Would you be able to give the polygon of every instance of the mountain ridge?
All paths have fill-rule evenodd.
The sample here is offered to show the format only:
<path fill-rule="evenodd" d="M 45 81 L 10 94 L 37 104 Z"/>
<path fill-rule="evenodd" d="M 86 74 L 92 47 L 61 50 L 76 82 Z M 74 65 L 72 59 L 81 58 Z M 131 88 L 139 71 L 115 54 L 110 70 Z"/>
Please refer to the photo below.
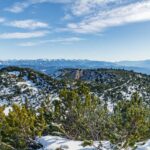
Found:
<path fill-rule="evenodd" d="M 142 63 L 146 61 L 137 61 L 139 62 L 139 65 L 134 65 L 132 63 L 134 62 L 130 62 L 130 65 L 128 65 L 127 66 L 126 61 L 116 62 L 98 61 L 87 60 L 73 59 L 75 60 L 57 59 L 38 59 L 36 60 L 12 60 L 0 61 L 0 68 L 6 67 L 9 66 L 16 66 L 28 68 L 31 68 L 35 70 L 40 71 L 47 74 L 51 75 L 58 71 L 58 70 L 66 68 L 75 68 L 86 69 L 103 68 L 108 68 L 121 69 L 132 70 L 136 72 L 142 72 L 140 73 L 150 74 L 150 61 L 148 60 L 146 60 L 147 64 L 146 62 L 146 68 L 144 65 L 140 65 Z"/>
<path fill-rule="evenodd" d="M 140 96 L 144 98 L 146 103 L 150 104 L 149 97 L 150 99 L 150 76 L 140 73 L 136 73 L 132 71 L 128 71 L 119 69 L 88 69 L 62 69 L 57 72 L 57 76 L 50 76 L 34 70 L 33 69 L 16 67 L 7 67 L 0 70 L 0 100 L 1 104 L 6 103 L 7 105 L 12 104 L 15 102 L 20 103 L 25 103 L 25 100 L 28 100 L 30 105 L 36 107 L 42 104 L 43 100 L 50 99 L 48 100 L 58 99 L 59 93 L 62 89 L 69 89 L 69 90 L 78 88 L 83 85 L 85 85 L 91 90 L 89 91 L 93 93 L 105 101 L 110 103 L 114 103 L 119 100 L 129 100 L 134 92 L 139 92 Z"/>

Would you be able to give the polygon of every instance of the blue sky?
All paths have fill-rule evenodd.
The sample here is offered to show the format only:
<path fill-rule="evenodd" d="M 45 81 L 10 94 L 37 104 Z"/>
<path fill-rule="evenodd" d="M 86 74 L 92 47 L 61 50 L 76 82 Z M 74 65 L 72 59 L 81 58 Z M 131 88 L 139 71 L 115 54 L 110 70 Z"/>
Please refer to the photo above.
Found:
<path fill-rule="evenodd" d="M 150 59 L 150 0 L 0 0 L 0 59 L 36 59 L 40 58 L 55 59 L 59 58 L 72 59 L 79 59 L 102 60 L 108 61 L 131 60 L 137 60 Z"/>

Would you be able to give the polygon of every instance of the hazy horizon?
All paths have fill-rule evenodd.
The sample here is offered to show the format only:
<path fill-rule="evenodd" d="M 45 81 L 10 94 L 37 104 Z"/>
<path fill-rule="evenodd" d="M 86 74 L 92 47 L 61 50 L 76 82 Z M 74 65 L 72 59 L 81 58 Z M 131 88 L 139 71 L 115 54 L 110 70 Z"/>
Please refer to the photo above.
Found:
<path fill-rule="evenodd" d="M 72 61 L 93 61 L 106 62 L 110 62 L 114 63 L 128 61 L 132 61 L 130 62 L 134 61 L 132 62 L 139 61 L 150 61 L 150 59 L 143 59 L 139 60 L 141 59 L 135 60 L 115 60 L 117 61 L 113 60 L 115 61 L 111 60 L 113 61 L 109 60 L 111 61 L 107 60 L 98 60 L 94 59 L 96 60 L 92 59 L 86 59 L 88 58 L 83 59 L 85 58 L 82 59 L 78 58 L 80 59 L 76 58 L 71 58 L 73 59 L 67 58 L 34 58 L 36 59 L 28 58 L 19 58 L 21 59 L 17 58 L 19 59 L 15 58 L 10 58 L 12 59 L 0 59 L 0 61 L 13 61 L 14 60 L 18 61 L 23 60 L 28 61 L 32 60 L 30 61 L 35 60 L 35 61 L 38 60 L 43 60 L 47 61 L 45 60 L 50 61 L 55 60 L 53 61 L 57 60 L 61 60 Z"/>

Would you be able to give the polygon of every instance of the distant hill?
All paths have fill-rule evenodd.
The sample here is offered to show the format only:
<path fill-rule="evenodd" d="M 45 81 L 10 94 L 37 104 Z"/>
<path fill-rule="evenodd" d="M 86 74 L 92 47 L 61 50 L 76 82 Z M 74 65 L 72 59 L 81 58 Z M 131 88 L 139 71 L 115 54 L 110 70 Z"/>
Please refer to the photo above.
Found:
<path fill-rule="evenodd" d="M 42 104 L 43 101 L 57 99 L 59 94 L 59 91 L 64 88 L 69 89 L 74 89 L 78 88 L 82 85 L 88 86 L 91 92 L 110 104 L 115 104 L 116 101 L 121 100 L 127 100 L 131 98 L 131 96 L 134 92 L 138 92 L 142 98 L 143 97 L 145 102 L 150 105 L 150 76 L 139 73 L 135 73 L 135 72 L 117 69 L 62 69 L 57 72 L 53 78 L 47 75 L 28 68 L 8 67 L 0 70 L 0 105 L 10 105 L 14 103 L 26 103 L 27 100 L 30 106 L 37 107 Z"/>
<path fill-rule="evenodd" d="M 10 105 L 14 103 L 20 103 L 18 104 L 26 103 L 27 100 L 30 106 L 38 107 L 43 101 L 47 99 L 53 95 L 54 96 L 58 88 L 59 89 L 60 89 L 59 85 L 59 82 L 51 78 L 51 77 L 40 72 L 38 72 L 28 68 L 11 67 L 7 67 L 0 70 L 0 105 L 2 105 L 7 104 L 5 105 Z"/>
<path fill-rule="evenodd" d="M 57 72 L 58 70 L 66 68 L 71 68 L 90 69 L 107 68 L 112 69 L 110 68 L 117 69 L 121 69 L 132 70 L 136 72 L 148 74 L 150 74 L 150 60 L 140 61 L 124 61 L 112 63 L 112 62 L 99 61 L 81 60 L 70 60 L 60 59 L 52 60 L 42 59 L 39 59 L 35 60 L 16 60 L 0 61 L 0 68 L 1 68 L 9 66 L 15 66 L 27 68 L 31 68 L 38 71 L 51 75 Z"/>
<path fill-rule="evenodd" d="M 143 73 L 150 74 L 150 60 L 144 60 L 142 61 L 124 61 L 116 62 L 117 65 L 122 66 L 127 69 L 129 68 L 130 69 L 134 70 L 134 71 Z"/>
<path fill-rule="evenodd" d="M 110 101 L 115 101 L 125 99 L 130 99 L 132 94 L 137 91 L 148 103 L 150 103 L 149 98 L 150 100 L 150 76 L 148 75 L 132 72 L 134 71 L 129 71 L 118 69 L 62 69 L 61 71 L 60 69 L 58 76 L 55 78 L 73 81 L 83 81 L 90 87 L 91 91 L 95 93 L 101 97 L 103 99 L 107 101 L 112 100 Z"/>
<path fill-rule="evenodd" d="M 118 67 L 118 65 L 114 63 L 110 62 L 100 61 L 80 60 L 69 60 L 59 59 L 53 60 L 40 59 L 36 60 L 16 60 L 0 61 L 0 67 L 3 68 L 1 67 L 13 66 L 26 67 L 30 68 L 43 72 L 47 74 L 52 74 L 56 71 L 60 69 L 67 68 L 80 68 L 84 69 L 93 68 L 111 68 Z"/>
<path fill-rule="evenodd" d="M 144 60 L 142 61 L 124 61 L 116 62 L 116 64 L 124 66 L 137 67 L 146 68 L 150 68 L 150 60 Z"/>

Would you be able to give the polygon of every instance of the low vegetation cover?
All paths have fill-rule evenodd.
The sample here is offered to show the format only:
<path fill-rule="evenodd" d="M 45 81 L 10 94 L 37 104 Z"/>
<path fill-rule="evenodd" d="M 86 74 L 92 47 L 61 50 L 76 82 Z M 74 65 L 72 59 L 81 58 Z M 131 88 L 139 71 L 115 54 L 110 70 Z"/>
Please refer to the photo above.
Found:
<path fill-rule="evenodd" d="M 82 146 L 92 145 L 95 141 L 99 141 L 99 145 L 97 149 L 101 150 L 102 146 L 101 141 L 110 141 L 112 150 L 121 150 L 122 148 L 126 149 L 129 147 L 135 148 L 135 143 L 139 142 L 143 142 L 150 139 L 150 97 L 149 93 L 150 87 L 150 76 L 136 73 L 131 71 L 108 69 L 81 70 L 77 69 L 70 69 L 60 70 L 58 76 L 52 78 L 45 74 L 27 68 L 9 67 L 0 70 L 0 150 L 28 150 L 39 149 L 43 146 L 35 140 L 37 137 L 49 135 L 60 136 L 73 140 L 78 140 L 83 141 Z"/>
<path fill-rule="evenodd" d="M 15 149 L 19 150 L 24 149 L 38 149 L 42 146 L 34 141 L 37 136 L 46 135 L 50 134 L 53 135 L 61 135 L 71 139 L 84 141 L 83 145 L 92 144 L 92 141 L 98 141 L 109 140 L 112 144 L 112 149 L 118 149 L 130 147 L 134 148 L 136 142 L 144 141 L 150 138 L 150 107 L 141 99 L 137 93 L 134 93 L 131 100 L 123 101 L 118 101 L 114 107 L 113 111 L 111 113 L 108 109 L 107 103 L 105 103 L 97 97 L 90 93 L 88 87 L 82 85 L 81 87 L 74 90 L 69 90 L 65 89 L 60 92 L 59 99 L 51 101 L 46 100 L 42 103 L 40 108 L 36 110 L 31 107 L 28 107 L 28 101 L 23 105 L 13 105 L 11 111 L 7 114 L 4 113 L 5 106 L 0 108 L 0 149 L 11 150 Z M 100 142 L 98 149 L 101 149 L 101 144 Z"/>

